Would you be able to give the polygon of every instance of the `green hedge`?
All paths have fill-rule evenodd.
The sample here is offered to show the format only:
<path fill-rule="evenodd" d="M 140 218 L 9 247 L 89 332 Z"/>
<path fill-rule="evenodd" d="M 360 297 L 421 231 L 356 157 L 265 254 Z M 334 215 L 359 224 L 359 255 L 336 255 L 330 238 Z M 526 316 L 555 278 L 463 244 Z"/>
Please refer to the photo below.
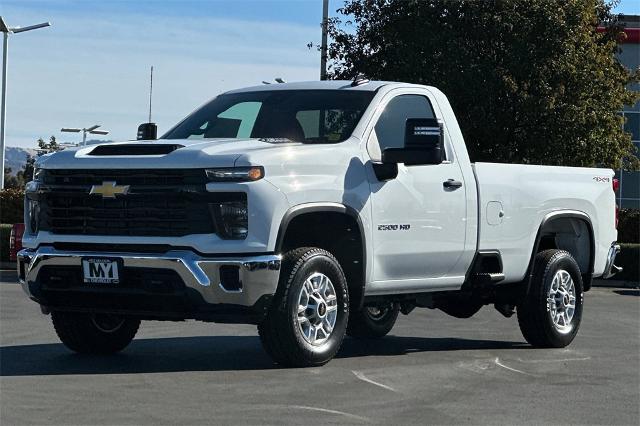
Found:
<path fill-rule="evenodd" d="M 24 190 L 12 188 L 0 191 L 0 223 L 5 224 L 23 223 L 24 219 L 23 210 L 24 212 Z"/>
<path fill-rule="evenodd" d="M 631 281 L 636 283 L 640 282 L 640 244 L 621 244 L 621 251 L 617 257 L 615 264 L 623 268 L 621 273 L 615 275 L 611 279 L 618 280 Z"/>
<path fill-rule="evenodd" d="M 627 243 L 640 244 L 640 210 L 634 209 L 621 209 L 619 213 L 618 232 L 618 241 L 622 243 Z"/>
<path fill-rule="evenodd" d="M 0 261 L 9 261 L 9 247 L 10 233 L 12 228 L 12 224 L 0 224 Z"/>

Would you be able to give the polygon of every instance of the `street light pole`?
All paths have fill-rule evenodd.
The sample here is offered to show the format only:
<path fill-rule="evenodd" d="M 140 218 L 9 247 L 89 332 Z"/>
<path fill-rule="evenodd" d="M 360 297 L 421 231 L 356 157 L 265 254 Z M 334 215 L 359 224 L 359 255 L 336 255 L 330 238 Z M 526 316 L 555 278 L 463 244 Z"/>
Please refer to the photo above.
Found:
<path fill-rule="evenodd" d="M 0 30 L 3 34 L 3 58 L 2 81 L 2 86 L 0 112 L 0 171 L 2 172 L 0 176 L 0 189 L 4 189 L 5 154 L 6 117 L 7 76 L 8 70 L 8 42 L 9 34 L 16 34 L 50 26 L 49 22 L 23 27 L 9 27 L 0 15 Z"/>
<path fill-rule="evenodd" d="M 5 153 L 5 142 L 6 120 L 6 104 L 7 80 L 8 58 L 8 31 L 3 33 L 3 58 L 2 81 L 1 103 L 0 110 L 0 160 L 2 175 L 0 178 L 0 190 L 4 189 Z"/>
<path fill-rule="evenodd" d="M 86 138 L 87 134 L 91 134 L 106 135 L 110 132 L 106 130 L 97 130 L 102 125 L 97 124 L 86 128 L 62 128 L 60 132 L 69 132 L 76 133 L 83 132 L 82 146 L 86 146 Z"/>

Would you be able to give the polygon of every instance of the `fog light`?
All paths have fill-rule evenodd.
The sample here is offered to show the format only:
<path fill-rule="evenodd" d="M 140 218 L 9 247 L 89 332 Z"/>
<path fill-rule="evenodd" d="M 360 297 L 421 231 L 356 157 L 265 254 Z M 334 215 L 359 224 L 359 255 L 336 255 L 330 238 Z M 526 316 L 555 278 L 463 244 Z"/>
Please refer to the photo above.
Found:
<path fill-rule="evenodd" d="M 213 204 L 216 223 L 216 230 L 218 235 L 224 239 L 245 239 L 248 233 L 248 216 L 247 203 L 242 201 L 232 201 Z"/>

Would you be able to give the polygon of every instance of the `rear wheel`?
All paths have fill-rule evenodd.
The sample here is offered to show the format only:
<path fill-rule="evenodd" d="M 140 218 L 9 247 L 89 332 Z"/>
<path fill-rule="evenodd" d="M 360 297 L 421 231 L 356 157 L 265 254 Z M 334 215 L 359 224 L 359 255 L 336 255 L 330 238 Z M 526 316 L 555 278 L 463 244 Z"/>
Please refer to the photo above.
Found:
<path fill-rule="evenodd" d="M 51 316 L 55 330 L 62 343 L 70 349 L 78 353 L 97 354 L 111 354 L 123 350 L 134 338 L 140 324 L 140 320 L 105 314 L 91 314 L 60 312 L 54 311 Z"/>
<path fill-rule="evenodd" d="M 395 324 L 399 313 L 399 305 L 394 303 L 390 303 L 386 305 L 371 307 L 366 307 L 359 311 L 351 313 L 347 330 L 347 334 L 352 337 L 359 338 L 379 338 L 388 334 Z"/>
<path fill-rule="evenodd" d="M 517 314 L 520 328 L 527 342 L 536 347 L 564 347 L 571 343 L 577 334 L 581 321 L 583 305 L 583 288 L 582 279 L 579 267 L 574 258 L 566 251 L 553 249 L 544 251 L 536 255 L 534 266 L 534 273 L 529 291 L 517 307 Z"/>
<path fill-rule="evenodd" d="M 289 252 L 283 257 L 280 281 L 273 303 L 265 319 L 258 327 L 260 337 L 265 349 L 274 360 L 284 366 L 301 367 L 323 365 L 333 358 L 341 346 L 347 326 L 349 307 L 347 284 L 344 274 L 337 260 L 327 251 L 317 248 L 300 248 Z"/>

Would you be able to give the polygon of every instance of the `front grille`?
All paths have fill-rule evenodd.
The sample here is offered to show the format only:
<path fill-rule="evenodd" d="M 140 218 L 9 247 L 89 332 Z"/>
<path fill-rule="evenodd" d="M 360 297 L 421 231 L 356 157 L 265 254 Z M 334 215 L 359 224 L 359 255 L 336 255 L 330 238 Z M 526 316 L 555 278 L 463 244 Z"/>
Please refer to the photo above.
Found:
<path fill-rule="evenodd" d="M 99 185 L 103 182 L 108 181 L 115 181 L 120 185 L 162 186 L 187 185 L 198 185 L 203 188 L 208 181 L 204 169 L 142 169 L 136 170 L 120 169 L 98 170 L 79 170 L 45 170 L 41 178 L 44 184 L 49 185 L 62 185 L 66 186 L 89 185 Z"/>
<path fill-rule="evenodd" d="M 40 229 L 56 234 L 79 235 L 156 236 L 180 236 L 216 232 L 210 204 L 226 201 L 246 200 L 245 193 L 208 193 L 205 188 L 206 178 L 203 170 L 186 170 L 46 170 L 43 179 L 43 183 L 38 195 L 40 203 Z M 100 185 L 104 182 L 115 182 L 119 185 L 129 185 L 129 192 L 108 199 L 95 194 L 89 194 L 92 185 Z"/>

